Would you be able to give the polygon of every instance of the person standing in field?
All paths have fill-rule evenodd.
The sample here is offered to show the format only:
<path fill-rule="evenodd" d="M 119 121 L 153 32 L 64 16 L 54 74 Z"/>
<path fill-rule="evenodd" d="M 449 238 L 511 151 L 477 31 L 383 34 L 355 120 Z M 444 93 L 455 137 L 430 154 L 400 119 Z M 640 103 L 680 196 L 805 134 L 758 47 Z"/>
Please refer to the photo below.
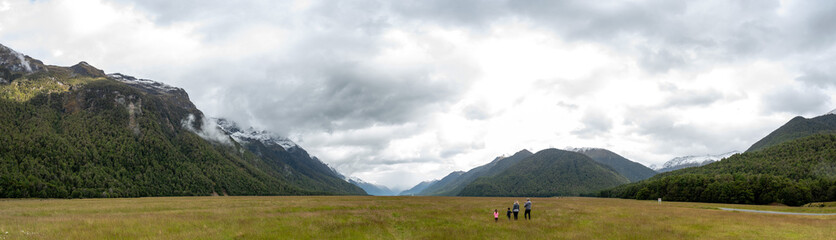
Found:
<path fill-rule="evenodd" d="M 530 198 L 529 197 L 524 205 L 525 209 L 524 218 L 526 218 L 528 220 L 532 219 L 531 218 L 531 212 L 532 204 L 530 200 Z"/>
<path fill-rule="evenodd" d="M 515 201 L 513 205 L 513 210 L 514 220 L 517 220 L 518 218 L 518 213 L 520 209 L 520 205 L 519 205 L 518 201 Z"/>
<path fill-rule="evenodd" d="M 511 219 L 511 215 L 512 213 L 511 208 L 507 208 L 507 211 L 506 214 L 509 221 Z"/>
<path fill-rule="evenodd" d="M 498 222 L 498 215 L 499 217 L 498 209 L 495 209 L 494 214 L 495 222 Z"/>

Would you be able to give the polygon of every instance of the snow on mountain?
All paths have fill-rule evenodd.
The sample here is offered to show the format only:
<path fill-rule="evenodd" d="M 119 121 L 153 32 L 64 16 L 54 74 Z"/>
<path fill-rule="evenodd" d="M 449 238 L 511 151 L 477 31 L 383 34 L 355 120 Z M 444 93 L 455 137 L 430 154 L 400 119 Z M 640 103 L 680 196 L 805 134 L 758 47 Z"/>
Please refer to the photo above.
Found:
<path fill-rule="evenodd" d="M 583 147 L 578 148 L 574 147 L 568 146 L 563 149 L 564 150 L 574 152 L 582 153 L 587 151 L 599 149 L 601 148 Z"/>
<path fill-rule="evenodd" d="M 299 147 L 296 143 L 285 137 L 280 136 L 270 132 L 262 130 L 257 130 L 252 127 L 245 129 L 241 129 L 236 123 L 226 119 L 220 118 L 213 118 L 219 127 L 237 142 L 243 142 L 258 141 L 266 145 L 278 145 L 287 150 Z"/>
<path fill-rule="evenodd" d="M 0 45 L 0 67 L 6 68 L 12 72 L 20 72 L 31 73 L 42 69 L 41 67 L 29 61 L 25 55 L 3 45 Z M 37 60 L 34 61 L 38 62 Z"/>
<path fill-rule="evenodd" d="M 825 114 L 822 115 L 832 114 L 836 114 L 836 109 L 833 110 Z"/>
<path fill-rule="evenodd" d="M 701 166 L 717 161 L 724 159 L 740 152 L 736 151 L 732 151 L 726 153 L 714 155 L 707 154 L 707 155 L 688 156 L 678 157 L 672 159 L 666 162 L 660 167 L 654 165 L 650 167 L 659 172 L 666 172 L 684 168 Z"/>
<path fill-rule="evenodd" d="M 164 92 L 178 91 L 183 89 L 167 85 L 167 84 L 146 79 L 138 79 L 132 76 L 125 75 L 120 73 L 114 73 L 112 74 L 108 74 L 107 76 L 112 79 L 125 83 L 133 85 L 140 86 L 156 90 L 160 90 Z"/>

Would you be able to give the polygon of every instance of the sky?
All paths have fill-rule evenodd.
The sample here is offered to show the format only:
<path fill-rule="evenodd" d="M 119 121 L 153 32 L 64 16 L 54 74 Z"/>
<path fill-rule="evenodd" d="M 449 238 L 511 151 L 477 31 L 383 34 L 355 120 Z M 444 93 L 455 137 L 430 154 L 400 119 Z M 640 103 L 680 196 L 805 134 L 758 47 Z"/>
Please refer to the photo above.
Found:
<path fill-rule="evenodd" d="M 84 61 L 105 71 L 155 80 L 186 89 L 195 105 L 208 116 L 228 118 L 243 125 L 268 130 L 289 138 L 343 174 L 397 189 L 406 189 L 422 181 L 441 178 L 453 171 L 466 170 L 524 149 L 535 152 L 546 148 L 603 147 L 644 165 L 660 165 L 673 157 L 742 151 L 795 116 L 815 117 L 836 108 L 836 20 L 836 1 L 725 1 L 619 1 L 459 0 L 392 1 L 372 0 L 321 1 L 119 0 L 0 0 L 0 43 L 53 65 L 68 66 Z"/>

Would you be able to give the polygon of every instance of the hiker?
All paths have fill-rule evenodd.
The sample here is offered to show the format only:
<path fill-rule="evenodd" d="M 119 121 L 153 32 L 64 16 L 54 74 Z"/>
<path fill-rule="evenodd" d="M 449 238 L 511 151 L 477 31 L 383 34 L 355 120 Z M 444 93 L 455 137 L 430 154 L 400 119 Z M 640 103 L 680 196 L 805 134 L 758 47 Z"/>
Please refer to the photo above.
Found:
<path fill-rule="evenodd" d="M 511 208 L 507 208 L 507 211 L 506 214 L 509 221 L 511 219 L 511 215 L 512 213 Z"/>
<path fill-rule="evenodd" d="M 526 218 L 528 220 L 532 219 L 531 218 L 531 212 L 532 204 L 530 200 L 530 198 L 529 197 L 524 205 L 525 209 L 524 218 Z"/>
<path fill-rule="evenodd" d="M 515 201 L 513 205 L 513 210 L 514 220 L 517 220 L 518 218 L 518 213 L 520 210 L 520 206 L 518 202 L 519 201 Z"/>
<path fill-rule="evenodd" d="M 498 222 L 498 215 L 499 217 L 498 209 L 495 209 L 494 214 L 495 222 Z"/>

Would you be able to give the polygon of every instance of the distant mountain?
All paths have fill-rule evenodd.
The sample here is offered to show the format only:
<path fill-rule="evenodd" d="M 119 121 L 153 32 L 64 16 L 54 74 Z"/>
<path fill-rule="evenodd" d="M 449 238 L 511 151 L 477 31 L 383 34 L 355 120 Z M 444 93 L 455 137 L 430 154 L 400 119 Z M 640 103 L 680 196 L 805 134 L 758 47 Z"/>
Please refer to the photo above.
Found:
<path fill-rule="evenodd" d="M 464 187 L 480 177 L 493 176 L 502 172 L 519 162 L 521 160 L 534 154 L 527 150 L 522 150 L 509 157 L 498 157 L 489 163 L 472 169 L 466 172 L 456 172 L 452 173 L 438 182 L 427 187 L 417 195 L 453 196 L 457 196 Z"/>
<path fill-rule="evenodd" d="M 449 174 L 441 179 L 431 184 L 425 188 L 420 192 L 413 195 L 426 196 L 430 196 L 434 193 L 439 190 L 441 186 L 446 186 L 455 182 L 457 182 L 457 179 L 467 172 L 461 171 L 454 171 Z"/>
<path fill-rule="evenodd" d="M 696 167 L 706 165 L 729 157 L 741 152 L 735 151 L 714 155 L 685 156 L 681 157 L 677 157 L 665 162 L 662 166 L 655 169 L 658 172 L 667 172 L 680 169 L 692 167 Z"/>
<path fill-rule="evenodd" d="M 361 188 L 370 195 L 381 196 L 393 196 L 398 195 L 399 192 L 390 189 L 384 186 L 370 183 L 366 182 L 361 179 L 357 178 L 347 178 L 346 180 L 350 183 L 355 185 Z"/>
<path fill-rule="evenodd" d="M 584 154 L 597 162 L 611 167 L 617 171 L 617 172 L 626 177 L 632 182 L 643 180 L 651 177 L 657 174 L 657 172 L 639 163 L 634 162 L 608 150 L 597 148 L 572 148 L 567 150 Z"/>
<path fill-rule="evenodd" d="M 733 155 L 723 160 L 699 167 L 687 168 L 659 174 L 647 180 L 617 187 L 601 192 L 600 196 L 640 199 L 655 199 L 660 198 L 670 201 L 686 201 L 749 204 L 765 204 L 778 203 L 795 206 L 811 202 L 823 202 L 836 201 L 836 134 L 815 134 L 810 136 L 791 140 L 754 151 Z"/>
<path fill-rule="evenodd" d="M 593 192 L 627 183 L 630 181 L 608 166 L 598 163 L 586 155 L 575 152 L 553 149 L 545 149 L 520 161 L 497 175 L 479 178 L 466 186 L 461 192 L 460 196 L 534 196 L 538 197 L 557 196 L 574 196 Z"/>
<path fill-rule="evenodd" d="M 787 141 L 804 137 L 819 133 L 836 133 L 836 110 L 831 112 L 814 118 L 809 119 L 799 116 L 792 119 L 782 126 L 772 132 L 762 139 L 753 144 L 746 152 L 756 151 L 767 147 L 776 145 Z"/>
<path fill-rule="evenodd" d="M 162 83 L 121 74 L 107 74 L 83 61 L 71 67 L 51 66 L 0 45 L 0 198 L 142 197 L 146 196 L 245 195 L 366 194 L 363 190 L 339 178 L 336 173 L 299 147 L 285 149 L 278 141 L 236 135 L 237 131 L 224 132 L 195 107 L 185 90 Z"/>
<path fill-rule="evenodd" d="M 439 181 L 437 180 L 431 180 L 429 181 L 424 181 L 409 189 L 403 191 L 398 194 L 398 195 L 407 196 L 411 196 L 419 194 L 422 191 L 431 185 Z"/>

